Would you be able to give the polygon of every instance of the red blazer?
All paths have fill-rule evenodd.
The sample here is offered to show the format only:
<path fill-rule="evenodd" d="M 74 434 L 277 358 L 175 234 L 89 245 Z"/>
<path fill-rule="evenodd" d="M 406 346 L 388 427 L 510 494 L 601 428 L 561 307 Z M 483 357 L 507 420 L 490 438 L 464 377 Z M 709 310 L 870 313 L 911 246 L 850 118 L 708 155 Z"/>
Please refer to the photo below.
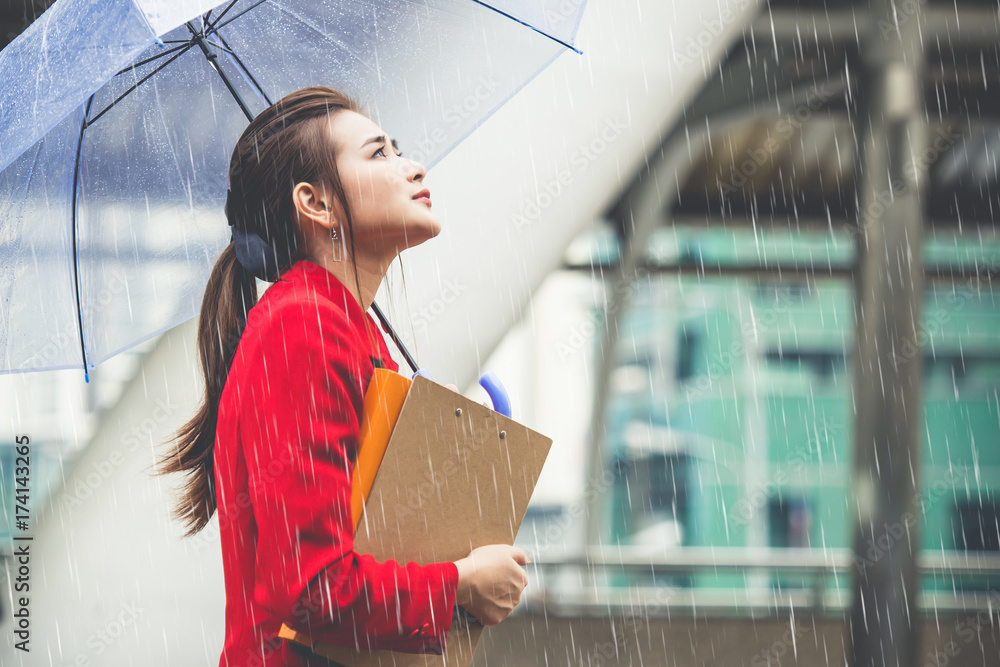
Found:
<path fill-rule="evenodd" d="M 311 664 L 276 635 L 282 623 L 311 635 L 314 640 L 363 648 L 387 649 L 409 653 L 444 653 L 458 582 L 458 568 L 451 562 L 429 564 L 382 562 L 353 550 L 351 485 L 364 393 L 376 362 L 397 371 L 376 324 L 343 285 L 323 267 L 302 259 L 270 286 L 252 309 L 221 396 L 214 454 L 216 488 L 226 593 L 226 635 L 219 667 Z M 364 325 L 369 324 L 376 345 L 370 346 Z"/>

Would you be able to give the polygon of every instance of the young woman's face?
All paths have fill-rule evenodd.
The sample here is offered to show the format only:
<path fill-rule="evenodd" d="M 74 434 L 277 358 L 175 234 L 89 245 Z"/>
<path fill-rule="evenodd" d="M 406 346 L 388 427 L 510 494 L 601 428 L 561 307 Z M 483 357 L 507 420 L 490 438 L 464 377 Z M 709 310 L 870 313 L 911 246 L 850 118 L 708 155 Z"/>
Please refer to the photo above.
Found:
<path fill-rule="evenodd" d="M 429 198 L 414 198 L 426 189 L 422 182 L 426 171 L 422 165 L 398 154 L 392 143 L 393 139 L 377 125 L 364 115 L 349 111 L 341 111 L 332 117 L 330 128 L 337 152 L 337 166 L 351 212 L 355 246 L 359 255 L 365 252 L 395 254 L 435 236 L 440 232 L 441 226 L 431 207 Z M 345 248 L 349 250 L 350 246 L 345 234 Z"/>

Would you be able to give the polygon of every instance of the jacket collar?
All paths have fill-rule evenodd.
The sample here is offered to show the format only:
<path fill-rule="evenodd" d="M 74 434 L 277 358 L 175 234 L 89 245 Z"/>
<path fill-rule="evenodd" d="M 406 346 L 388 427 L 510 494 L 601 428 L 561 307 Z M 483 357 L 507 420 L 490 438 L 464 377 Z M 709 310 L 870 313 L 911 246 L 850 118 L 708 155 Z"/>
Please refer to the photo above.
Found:
<path fill-rule="evenodd" d="M 339 279 L 323 267 L 307 259 L 302 259 L 293 264 L 291 268 L 281 275 L 278 280 L 299 283 L 306 292 L 318 294 L 332 301 L 346 312 L 350 321 L 363 332 L 368 324 L 375 340 L 374 346 L 371 350 L 373 363 L 378 362 L 379 367 L 383 366 L 383 359 L 389 355 L 379 332 L 380 327 L 371 316 L 364 312 L 355 297 Z M 362 338 L 367 339 L 363 333 Z"/>
<path fill-rule="evenodd" d="M 301 282 L 307 292 L 318 294 L 332 301 L 342 308 L 348 315 L 351 321 L 360 324 L 365 321 L 366 316 L 356 298 L 338 278 L 321 266 L 307 259 L 302 259 L 293 264 L 291 268 L 279 277 L 279 281 L 286 281 Z"/>

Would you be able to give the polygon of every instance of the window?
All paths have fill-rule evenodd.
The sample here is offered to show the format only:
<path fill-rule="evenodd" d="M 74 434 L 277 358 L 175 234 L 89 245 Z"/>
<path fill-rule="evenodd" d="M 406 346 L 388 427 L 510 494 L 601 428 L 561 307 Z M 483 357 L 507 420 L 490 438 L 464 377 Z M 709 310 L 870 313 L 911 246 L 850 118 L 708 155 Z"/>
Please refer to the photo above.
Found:
<path fill-rule="evenodd" d="M 1000 503 L 974 499 L 957 502 L 954 510 L 953 531 L 955 542 L 955 549 L 970 551 L 1000 551 Z"/>
<path fill-rule="evenodd" d="M 812 513 L 808 501 L 802 497 L 787 498 L 778 497 L 770 499 L 768 511 L 770 535 L 770 543 L 772 547 L 787 548 L 803 548 L 811 546 L 810 531 L 812 520 Z"/>

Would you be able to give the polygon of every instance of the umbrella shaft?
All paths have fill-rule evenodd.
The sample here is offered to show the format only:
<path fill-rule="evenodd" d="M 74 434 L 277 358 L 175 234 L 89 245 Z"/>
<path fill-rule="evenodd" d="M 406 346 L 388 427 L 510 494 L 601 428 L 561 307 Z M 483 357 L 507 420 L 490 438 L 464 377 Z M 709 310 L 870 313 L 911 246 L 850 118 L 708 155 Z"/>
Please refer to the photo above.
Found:
<path fill-rule="evenodd" d="M 252 121 L 254 117 L 249 108 L 236 89 L 234 85 L 226 73 L 218 63 L 218 54 L 205 38 L 204 32 L 196 30 L 189 21 L 186 25 L 193 35 L 193 39 L 200 47 L 214 69 L 219 75 L 249 121 Z"/>

